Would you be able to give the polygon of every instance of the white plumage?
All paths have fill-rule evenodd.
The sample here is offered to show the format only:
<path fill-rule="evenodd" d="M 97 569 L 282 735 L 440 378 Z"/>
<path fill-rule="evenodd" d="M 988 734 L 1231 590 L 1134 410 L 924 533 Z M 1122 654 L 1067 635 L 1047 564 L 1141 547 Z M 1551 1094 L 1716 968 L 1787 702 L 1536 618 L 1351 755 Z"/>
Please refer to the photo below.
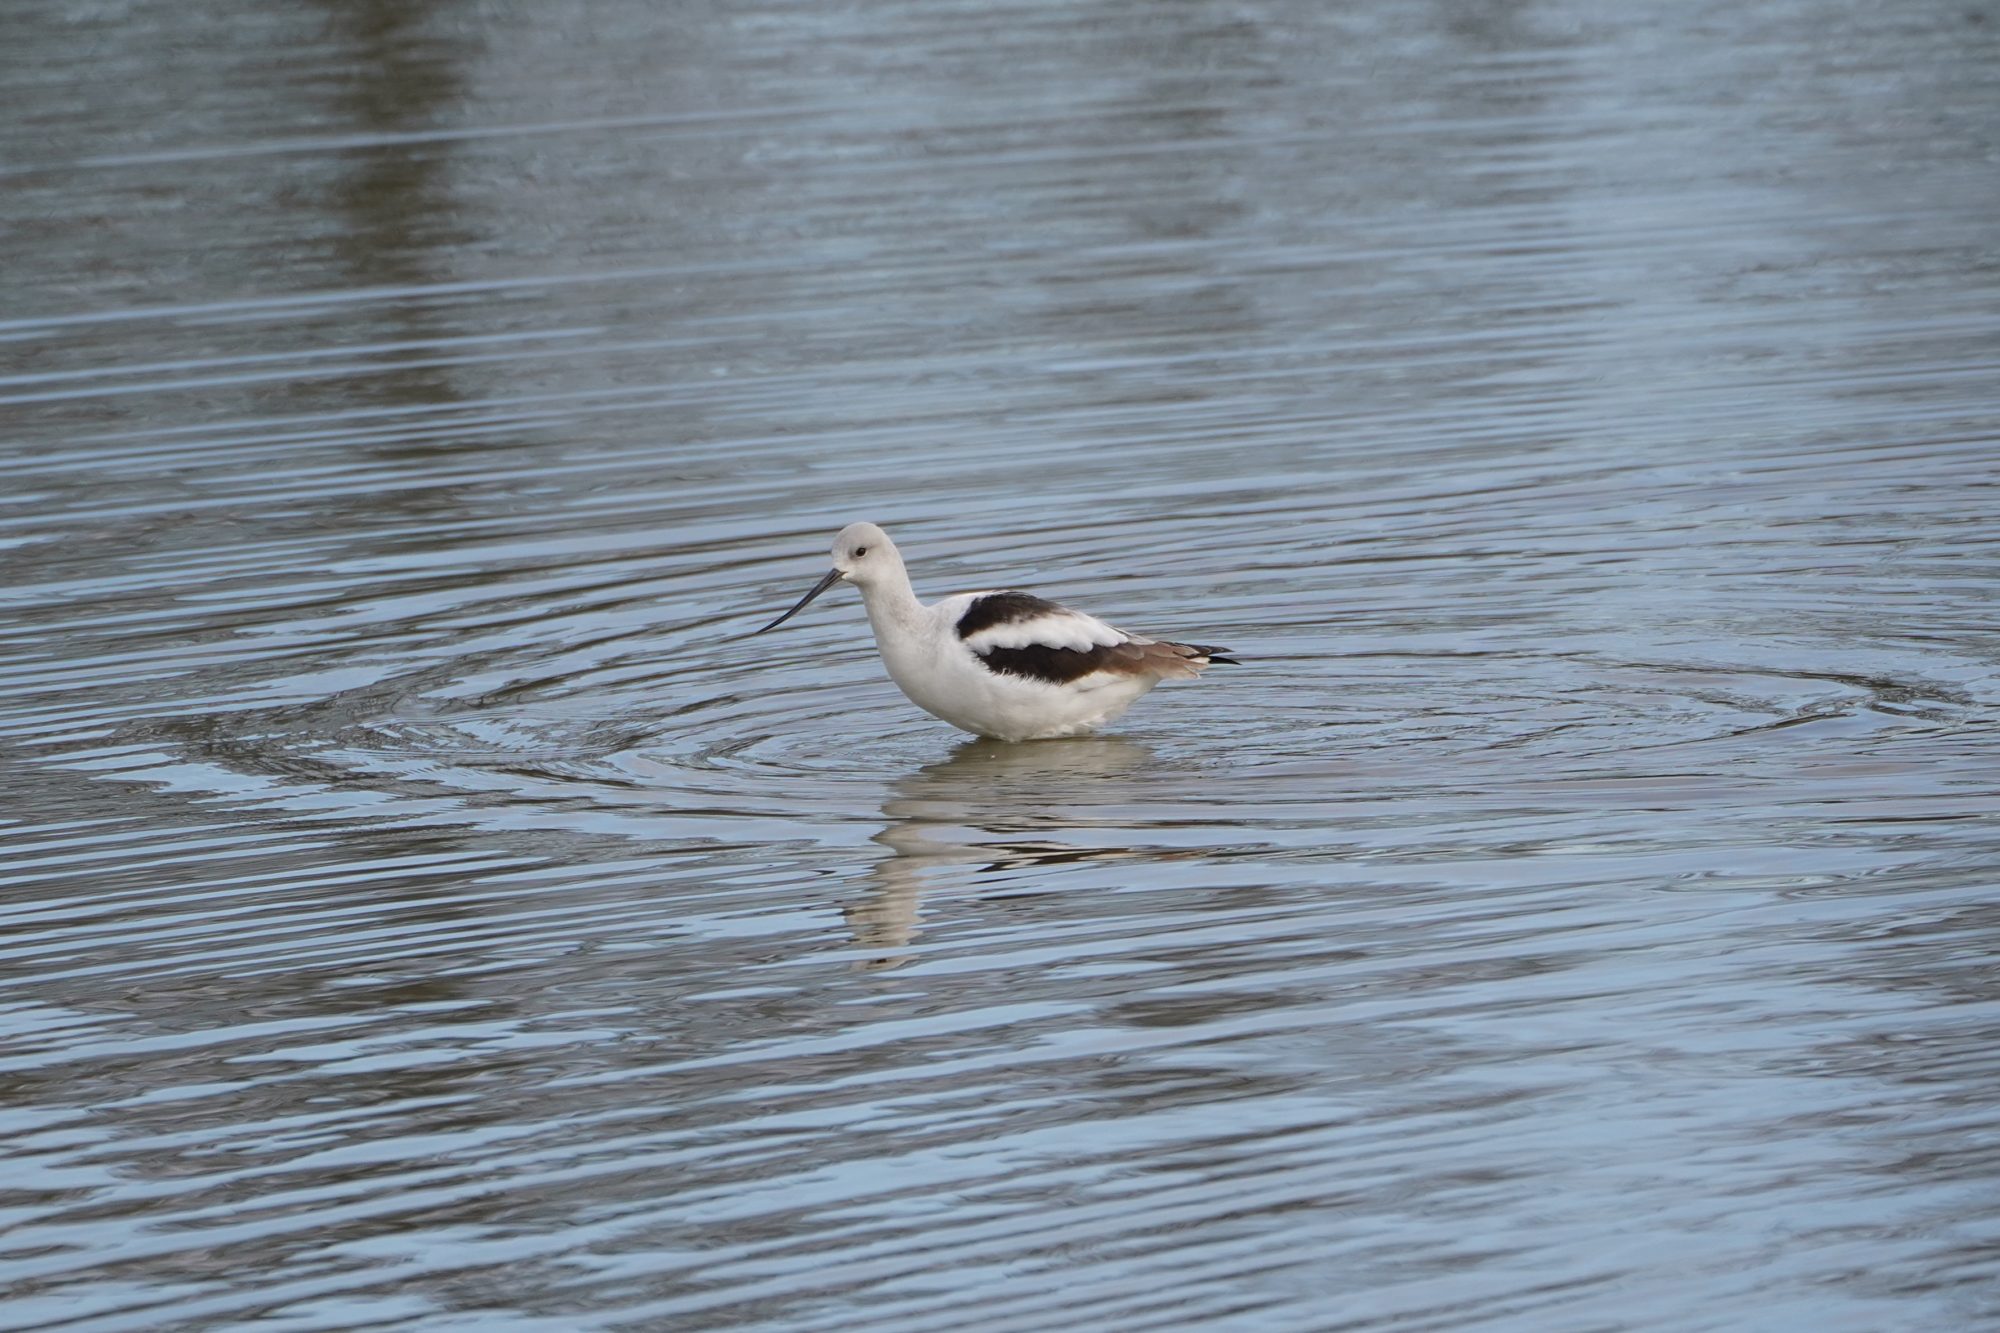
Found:
<path fill-rule="evenodd" d="M 1022 592 L 1002 590 L 957 594 L 926 607 L 917 600 L 899 551 L 881 528 L 869 522 L 844 527 L 833 545 L 834 568 L 792 608 L 757 633 L 777 627 L 838 581 L 851 581 L 858 587 L 888 673 L 908 698 L 933 715 L 974 734 L 1014 741 L 1080 735 L 1116 718 L 1165 677 L 1193 677 L 1212 662 L 1232 662 L 1223 649 L 1161 641 L 1123 631 L 1096 618 Z"/>

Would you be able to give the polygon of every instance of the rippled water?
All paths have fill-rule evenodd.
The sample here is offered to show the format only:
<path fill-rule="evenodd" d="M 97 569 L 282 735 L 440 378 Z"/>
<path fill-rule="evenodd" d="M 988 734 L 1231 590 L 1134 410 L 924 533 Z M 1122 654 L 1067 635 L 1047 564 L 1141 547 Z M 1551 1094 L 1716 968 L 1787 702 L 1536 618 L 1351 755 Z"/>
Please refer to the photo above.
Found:
<path fill-rule="evenodd" d="M 0 122 L 0 736 L 0 1323 L 11 1329 L 1949 1329 L 2000 1321 L 2000 615 L 2000 16 L 1983 4 L 1687 6 L 1317 3 L 740 6 L 199 0 L 170 8 L 39 0 L 0 11 L 9 117 Z M 1019 746 L 969 741 L 913 709 L 884 680 L 851 591 L 749 641 L 823 569 L 831 532 L 858 517 L 893 528 L 925 593 L 1020 583 L 1148 631 L 1232 645 L 1247 665 L 1158 691 L 1105 737 Z"/>

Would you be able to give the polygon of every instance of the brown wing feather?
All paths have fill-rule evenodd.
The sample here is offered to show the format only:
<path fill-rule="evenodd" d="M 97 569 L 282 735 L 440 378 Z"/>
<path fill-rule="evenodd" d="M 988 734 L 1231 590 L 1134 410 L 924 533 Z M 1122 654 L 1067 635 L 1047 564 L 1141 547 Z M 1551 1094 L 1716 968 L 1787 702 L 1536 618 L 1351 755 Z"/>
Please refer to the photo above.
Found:
<path fill-rule="evenodd" d="M 1130 666 L 1123 669 L 1130 674 L 1150 674 L 1165 678 L 1193 678 L 1207 665 L 1207 656 L 1201 650 L 1188 645 L 1164 641 L 1144 641 L 1134 640 L 1120 646 L 1137 650 Z"/>

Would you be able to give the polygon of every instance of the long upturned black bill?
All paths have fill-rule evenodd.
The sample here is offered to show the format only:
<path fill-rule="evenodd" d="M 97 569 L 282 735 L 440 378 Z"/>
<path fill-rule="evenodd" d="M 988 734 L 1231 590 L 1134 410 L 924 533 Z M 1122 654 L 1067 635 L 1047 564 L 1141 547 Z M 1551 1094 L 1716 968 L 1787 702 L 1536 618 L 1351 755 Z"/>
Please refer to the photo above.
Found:
<path fill-rule="evenodd" d="M 754 633 L 759 634 L 775 628 L 793 616 L 841 579 L 842 575 L 840 570 L 834 569 L 826 575 L 790 609 L 769 624 Z"/>

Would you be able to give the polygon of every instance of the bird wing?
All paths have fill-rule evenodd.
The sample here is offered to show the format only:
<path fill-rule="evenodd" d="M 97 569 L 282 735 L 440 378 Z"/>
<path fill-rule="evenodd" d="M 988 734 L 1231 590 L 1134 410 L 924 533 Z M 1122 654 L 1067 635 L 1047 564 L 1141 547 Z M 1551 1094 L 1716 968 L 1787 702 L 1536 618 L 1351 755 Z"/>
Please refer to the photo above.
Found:
<path fill-rule="evenodd" d="M 1207 650 L 1152 639 L 1122 631 L 1096 618 L 1030 594 L 1011 590 L 967 594 L 948 610 L 961 640 L 991 672 L 1064 685 L 1091 676 L 1195 676 L 1207 662 Z"/>
<path fill-rule="evenodd" d="M 993 649 L 1050 648 L 1085 652 L 1126 642 L 1132 637 L 1095 618 L 1034 595 L 1011 590 L 969 594 L 955 622 L 956 632 L 972 652 L 983 655 Z"/>

